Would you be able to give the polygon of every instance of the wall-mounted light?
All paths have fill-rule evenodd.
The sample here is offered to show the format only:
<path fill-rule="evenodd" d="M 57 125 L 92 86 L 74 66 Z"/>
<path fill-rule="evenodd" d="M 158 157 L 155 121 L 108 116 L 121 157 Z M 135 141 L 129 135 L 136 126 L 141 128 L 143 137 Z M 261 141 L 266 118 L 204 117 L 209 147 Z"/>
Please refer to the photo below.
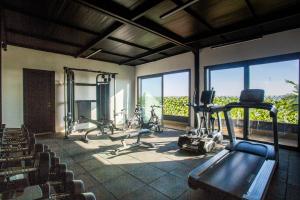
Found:
<path fill-rule="evenodd" d="M 102 49 L 99 49 L 94 52 L 86 56 L 85 58 L 89 58 L 94 55 L 102 51 Z"/>
<path fill-rule="evenodd" d="M 190 1 L 189 1 L 180 6 L 176 7 L 177 8 L 172 9 L 164 14 L 163 14 L 159 17 L 162 19 L 164 19 L 171 16 L 184 9 L 194 4 L 200 0 L 192 0 Z"/>

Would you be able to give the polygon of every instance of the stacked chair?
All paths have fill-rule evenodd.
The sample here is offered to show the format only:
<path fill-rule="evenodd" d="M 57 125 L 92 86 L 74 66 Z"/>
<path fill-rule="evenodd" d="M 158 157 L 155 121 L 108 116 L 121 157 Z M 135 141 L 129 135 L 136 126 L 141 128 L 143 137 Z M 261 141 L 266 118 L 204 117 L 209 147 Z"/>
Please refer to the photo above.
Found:
<path fill-rule="evenodd" d="M 74 174 L 72 171 L 68 170 L 66 164 L 60 163 L 60 158 L 46 145 L 36 143 L 35 135 L 29 132 L 23 124 L 21 128 L 11 129 L 5 128 L 5 125 L 2 124 L 0 128 L 0 199 L 16 199 L 20 200 L 31 199 L 33 200 L 38 199 L 61 199 L 84 200 L 94 200 L 96 199 L 93 193 L 87 192 L 86 193 L 83 181 L 79 180 L 74 180 Z"/>

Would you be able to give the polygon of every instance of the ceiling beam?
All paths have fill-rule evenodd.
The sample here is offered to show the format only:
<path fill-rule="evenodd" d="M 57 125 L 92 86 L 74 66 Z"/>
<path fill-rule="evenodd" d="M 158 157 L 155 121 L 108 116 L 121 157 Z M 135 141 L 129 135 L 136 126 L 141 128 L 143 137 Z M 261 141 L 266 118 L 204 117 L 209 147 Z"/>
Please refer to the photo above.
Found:
<path fill-rule="evenodd" d="M 80 0 L 76 0 L 82 4 L 99 11 L 100 12 L 106 15 L 111 17 L 120 22 L 125 24 L 134 26 L 148 32 L 163 38 L 176 45 L 181 46 L 188 49 L 192 48 L 184 43 L 184 39 L 180 36 L 164 28 L 160 25 L 159 25 L 144 17 L 143 18 L 144 13 L 140 14 L 136 14 L 136 12 L 135 11 L 131 11 L 125 7 L 122 6 L 112 1 L 106 1 L 84 0 L 86 1 Z M 148 9 L 143 9 L 146 10 Z"/>
<path fill-rule="evenodd" d="M 111 37 L 108 37 L 108 39 L 114 41 L 124 44 L 135 47 L 145 50 L 150 51 L 148 50 L 152 50 L 152 49 L 138 44 L 126 41 L 118 38 L 113 37 L 109 36 Z"/>
<path fill-rule="evenodd" d="M 125 24 L 123 22 L 117 21 L 114 23 L 109 27 L 101 34 L 100 34 L 88 44 L 83 48 L 80 50 L 76 56 L 77 57 L 79 57 L 86 53 L 88 50 L 94 47 L 99 43 L 106 39 L 111 35 L 120 29 L 124 27 Z M 150 9 L 155 6 L 163 0 L 154 0 L 152 1 L 146 1 L 146 3 L 144 3 L 138 6 L 132 11 L 127 11 L 133 13 L 131 17 L 132 20 L 135 20 L 141 17 Z M 116 7 L 117 9 L 124 10 L 124 8 L 120 5 L 115 3 L 114 8 Z"/>
<path fill-rule="evenodd" d="M 174 56 L 189 52 L 191 51 L 187 50 L 184 50 L 186 51 L 176 53 L 174 54 L 166 55 L 165 57 L 161 58 L 154 59 L 150 61 L 145 62 L 145 63 L 150 62 L 158 61 L 159 60 Z"/>
<path fill-rule="evenodd" d="M 54 50 L 38 47 L 31 45 L 26 45 L 15 42 L 7 41 L 7 42 L 9 45 L 18 46 L 20 47 L 33 49 L 35 50 L 48 52 L 60 54 L 64 55 L 73 56 L 75 56 L 71 54 L 66 52 L 65 52 Z M 116 64 L 120 64 L 119 63 L 115 61 L 111 61 L 102 59 L 94 58 L 88 58 L 90 59 L 99 61 L 112 63 Z"/>
<path fill-rule="evenodd" d="M 258 17 L 257 16 L 255 10 L 253 6 L 249 0 L 245 0 L 245 2 L 247 5 L 247 6 L 251 13 L 254 18 Z"/>
<path fill-rule="evenodd" d="M 150 48 L 134 43 L 123 40 L 118 38 L 113 37 L 109 36 L 111 37 L 108 37 L 108 39 L 114 41 L 124 44 L 138 48 L 149 51 L 153 50 L 154 49 Z M 168 54 L 162 53 L 158 53 L 162 55 L 168 56 Z"/>
<path fill-rule="evenodd" d="M 207 26 L 205 27 L 212 31 L 213 30 L 215 29 L 205 20 L 198 14 L 190 8 L 188 7 L 183 10 L 185 11 L 194 18 L 205 26 Z M 172 0 L 172 2 L 179 6 L 181 6 L 185 4 L 181 1 L 183 0 Z"/>
<path fill-rule="evenodd" d="M 64 22 L 54 19 L 53 19 L 46 17 L 34 14 L 35 13 L 28 12 L 21 9 L 19 9 L 19 8 L 4 4 L 3 7 L 3 9 L 10 11 L 27 16 L 33 18 L 43 21 L 48 22 L 46 23 L 51 23 L 55 25 L 64 27 L 69 28 L 74 30 L 83 32 L 89 34 L 93 35 L 97 35 L 100 33 L 87 29 Z"/>
<path fill-rule="evenodd" d="M 214 33 L 215 32 L 215 28 L 212 26 L 204 19 L 197 13 L 193 10 L 190 8 L 188 7 L 183 10 L 185 11 L 199 22 L 204 25 L 207 29 Z M 179 6 L 183 5 L 184 3 L 183 4 L 182 0 L 172 0 L 172 2 Z M 220 38 L 221 38 L 226 41 L 228 39 L 225 36 L 221 35 L 220 34 Z"/>
<path fill-rule="evenodd" d="M 81 49 L 80 50 L 76 55 L 76 57 L 80 57 L 81 56 L 91 49 L 95 47 L 97 44 L 106 39 L 115 31 L 120 29 L 121 28 L 123 24 L 117 21 L 115 22 L 100 34 L 98 34 L 98 36 L 91 41 L 85 46 Z"/>
<path fill-rule="evenodd" d="M 80 48 L 83 46 L 81 45 L 76 43 L 70 42 L 55 38 L 41 35 L 36 34 L 32 33 L 30 33 L 22 31 L 9 28 L 7 28 L 7 32 L 19 35 L 23 35 L 24 36 L 33 38 L 41 40 L 43 40 L 60 44 L 75 47 Z"/>
<path fill-rule="evenodd" d="M 119 64 L 121 64 L 121 65 L 130 63 L 130 62 L 134 61 L 139 60 L 148 56 L 154 55 L 162 52 L 163 51 L 169 50 L 174 48 L 177 47 L 177 46 L 171 43 L 169 43 L 167 44 L 162 46 L 147 52 L 140 54 L 135 57 L 131 59 L 129 59 Z"/>
<path fill-rule="evenodd" d="M 28 37 L 34 38 L 36 39 L 43 40 L 60 44 L 74 47 L 81 48 L 84 46 L 82 45 L 71 42 L 64 41 L 56 38 L 51 38 L 46 36 L 36 35 L 38 34 L 29 33 L 22 31 L 11 29 L 7 29 L 7 32 L 10 33 L 21 35 Z M 104 50 L 102 50 L 96 53 L 104 53 L 108 54 L 125 58 L 131 59 L 134 57 L 130 56 L 116 53 Z M 92 49 L 93 51 L 97 51 L 97 49 Z M 143 61 L 148 61 L 146 60 L 140 59 Z"/>
<path fill-rule="evenodd" d="M 195 37 L 188 39 L 187 44 L 191 45 L 191 44 L 195 43 L 200 42 L 203 40 L 209 39 L 209 38 L 218 36 L 223 35 L 229 34 L 247 29 L 258 27 L 260 27 L 264 25 L 269 23 L 274 22 L 281 20 L 298 15 L 300 14 L 300 9 L 299 11 L 296 7 L 291 9 L 284 11 L 286 12 L 274 13 L 270 14 L 267 16 L 250 20 L 245 20 L 241 22 L 221 28 L 216 30 L 214 34 L 201 34 Z"/>
<path fill-rule="evenodd" d="M 104 50 L 102 50 L 101 53 L 104 53 L 112 55 L 121 57 L 125 58 L 129 58 L 130 59 L 134 57 L 122 54 L 112 52 Z"/>
<path fill-rule="evenodd" d="M 176 15 L 176 13 L 177 13 L 194 4 L 198 2 L 200 0 L 192 0 L 185 2 L 181 5 L 178 5 L 174 8 L 173 8 L 160 16 L 161 19 L 164 19 L 171 16 Z"/>

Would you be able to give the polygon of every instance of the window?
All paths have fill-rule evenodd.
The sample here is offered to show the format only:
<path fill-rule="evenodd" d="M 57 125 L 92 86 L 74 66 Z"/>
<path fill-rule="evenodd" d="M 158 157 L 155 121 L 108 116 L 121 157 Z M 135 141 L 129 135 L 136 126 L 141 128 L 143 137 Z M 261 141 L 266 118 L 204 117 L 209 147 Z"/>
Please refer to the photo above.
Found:
<path fill-rule="evenodd" d="M 278 110 L 279 142 L 282 144 L 297 147 L 297 137 L 298 111 L 296 99 L 298 95 L 298 91 L 297 87 L 299 80 L 298 81 L 299 67 L 299 60 L 290 60 L 288 61 L 276 62 L 264 64 L 250 65 L 249 69 L 250 79 L 250 88 L 259 88 L 265 90 L 265 101 L 272 103 L 276 106 Z M 267 127 L 271 126 L 270 119 L 267 112 L 265 111 L 254 109 L 250 109 L 250 131 L 249 138 L 269 141 L 272 142 L 272 132 L 269 131 Z"/>
<path fill-rule="evenodd" d="M 155 105 L 156 106 L 162 106 L 162 86 L 161 88 L 162 82 L 162 77 L 158 76 L 159 77 L 142 78 L 140 81 L 140 103 L 144 110 L 143 115 L 144 113 L 144 120 L 146 120 L 146 121 L 150 119 L 151 106 Z M 162 113 L 162 109 L 160 108 L 155 108 L 155 113 L 161 118 Z"/>
<path fill-rule="evenodd" d="M 214 104 L 221 105 L 225 105 L 231 102 L 237 102 L 241 91 L 244 87 L 244 67 L 235 67 L 233 68 L 222 69 L 210 70 L 210 88 L 216 90 L 216 95 L 214 100 Z M 243 116 L 244 114 L 243 109 L 233 109 L 231 115 L 234 122 L 234 126 L 236 134 L 242 136 L 243 124 Z M 227 132 L 223 114 L 222 115 L 222 125 L 224 134 L 227 134 Z"/>
<path fill-rule="evenodd" d="M 163 120 L 163 125 L 174 128 L 176 123 L 180 122 L 185 127 L 189 122 L 189 107 L 186 105 L 189 103 L 190 89 L 190 70 L 181 70 L 183 71 L 178 71 L 161 74 L 156 74 L 148 76 L 139 77 L 139 100 L 144 110 L 144 115 L 145 121 L 149 120 L 150 116 L 151 105 L 159 105 L 163 108 L 156 108 L 155 111 Z"/>
<path fill-rule="evenodd" d="M 163 87 L 164 85 L 164 90 L 163 88 L 164 94 L 163 98 L 164 104 L 164 115 L 173 116 L 189 117 L 189 108 L 187 105 L 189 102 L 189 72 L 178 72 L 180 73 L 175 73 L 167 74 L 163 76 L 164 82 Z"/>
<path fill-rule="evenodd" d="M 298 117 L 299 109 L 298 105 L 299 79 L 299 54 L 295 54 L 289 55 L 247 61 L 236 63 L 213 66 L 206 68 L 206 87 L 215 89 L 216 93 L 215 104 L 224 105 L 230 102 L 237 101 L 240 94 L 241 90 L 249 88 L 258 89 L 263 89 L 265 92 L 265 101 L 275 104 L 278 110 L 279 143 L 286 146 L 296 147 L 299 145 L 298 132 Z M 246 116 L 249 116 L 249 132 L 246 136 L 250 139 L 267 142 L 273 142 L 271 124 L 271 120 L 268 116 L 268 113 L 262 110 L 250 109 L 249 113 L 242 110 L 234 111 L 231 114 L 234 120 L 236 131 L 237 137 L 243 137 L 239 120 Z"/>

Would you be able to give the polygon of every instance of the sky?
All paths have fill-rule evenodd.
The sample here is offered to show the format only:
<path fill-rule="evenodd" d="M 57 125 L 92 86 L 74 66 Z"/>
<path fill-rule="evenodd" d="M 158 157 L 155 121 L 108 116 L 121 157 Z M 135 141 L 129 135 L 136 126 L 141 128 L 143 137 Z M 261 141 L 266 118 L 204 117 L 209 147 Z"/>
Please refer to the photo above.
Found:
<path fill-rule="evenodd" d="M 189 92 L 189 73 L 187 72 L 180 72 L 182 73 L 177 73 L 167 74 L 163 76 L 164 82 L 164 96 L 188 96 Z M 148 94 L 152 94 L 154 96 L 161 96 L 161 86 L 162 78 L 160 77 L 154 77 L 152 78 L 142 79 L 142 93 L 147 92 Z"/>
<path fill-rule="evenodd" d="M 257 89 L 265 89 L 265 96 L 273 96 L 284 95 L 292 92 L 293 87 L 285 82 L 287 79 L 298 83 L 299 69 L 299 60 L 291 60 L 287 61 L 266 64 L 254 65 L 250 66 L 250 88 Z M 211 71 L 211 85 L 215 90 L 217 96 L 239 96 L 244 87 L 244 77 L 243 66 L 235 68 L 218 70 Z M 189 88 L 189 72 L 181 72 L 179 73 L 175 73 L 163 75 L 164 83 L 163 82 L 164 90 L 164 96 L 188 96 Z M 146 92 L 154 96 L 161 96 L 161 89 L 162 77 L 153 77 L 153 78 L 142 79 L 142 92 Z"/>
<path fill-rule="evenodd" d="M 250 88 L 257 89 L 265 89 L 265 95 L 267 96 L 272 95 L 270 96 L 284 95 L 292 92 L 293 87 L 285 82 L 285 80 L 290 80 L 298 83 L 299 69 L 299 60 L 293 60 L 287 61 L 265 64 L 255 65 L 250 66 Z M 211 71 L 211 85 L 216 91 L 216 96 L 239 96 L 240 92 L 243 88 L 244 81 L 243 72 L 243 67 L 228 69 L 217 70 Z"/>

